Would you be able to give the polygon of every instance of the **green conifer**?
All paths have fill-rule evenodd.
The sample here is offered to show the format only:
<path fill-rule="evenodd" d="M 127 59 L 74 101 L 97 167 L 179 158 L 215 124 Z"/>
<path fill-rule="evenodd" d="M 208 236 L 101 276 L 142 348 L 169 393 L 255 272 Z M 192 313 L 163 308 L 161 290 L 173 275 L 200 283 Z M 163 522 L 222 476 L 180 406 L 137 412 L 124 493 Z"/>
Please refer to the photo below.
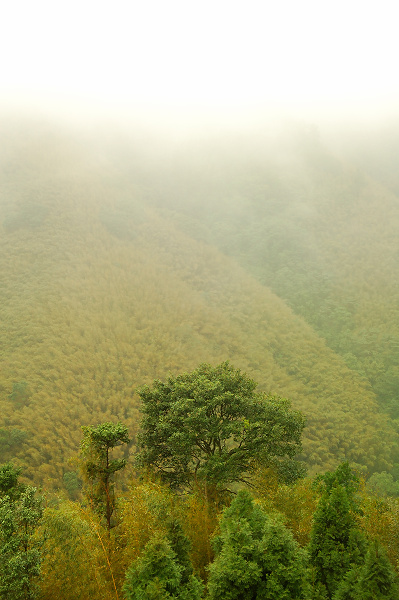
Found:
<path fill-rule="evenodd" d="M 398 581 L 391 564 L 385 552 L 378 542 L 371 544 L 367 553 L 364 565 L 360 573 L 358 588 L 358 595 L 355 600 L 397 600 L 399 597 Z"/>
<path fill-rule="evenodd" d="M 129 600 L 200 600 L 203 589 L 202 583 L 193 575 L 187 575 L 187 566 L 180 564 L 177 556 L 168 540 L 159 536 L 155 536 L 147 545 L 141 557 L 134 561 L 127 571 L 124 587 L 125 597 Z"/>
<path fill-rule="evenodd" d="M 329 599 L 334 595 L 339 583 L 343 579 L 351 564 L 351 555 L 349 550 L 351 529 L 355 527 L 354 519 L 350 511 L 350 505 L 345 487 L 341 485 L 331 488 L 330 494 L 326 491 L 320 501 L 314 516 L 314 520 L 309 550 L 311 564 L 315 567 L 315 580 L 325 586 Z"/>
<path fill-rule="evenodd" d="M 291 534 L 284 526 L 279 519 L 270 517 L 254 504 L 249 493 L 242 490 L 229 508 L 225 510 L 220 525 L 221 533 L 215 540 L 216 559 L 209 569 L 210 573 L 208 584 L 209 600 L 250 600 L 254 598 L 258 600 L 287 599 L 293 600 L 304 597 L 302 582 L 305 569 L 305 556 Z"/>

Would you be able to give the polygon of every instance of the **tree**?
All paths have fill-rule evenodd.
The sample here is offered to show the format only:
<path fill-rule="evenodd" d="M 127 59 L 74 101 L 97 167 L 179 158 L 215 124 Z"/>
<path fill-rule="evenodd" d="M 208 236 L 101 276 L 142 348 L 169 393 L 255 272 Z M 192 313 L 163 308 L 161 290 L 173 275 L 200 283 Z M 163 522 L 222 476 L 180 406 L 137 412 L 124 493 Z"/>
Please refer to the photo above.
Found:
<path fill-rule="evenodd" d="M 8 397 L 10 401 L 14 403 L 15 407 L 18 409 L 28 404 L 31 396 L 31 394 L 28 383 L 25 381 L 22 381 L 13 383 L 13 388 L 11 393 Z"/>
<path fill-rule="evenodd" d="M 342 591 L 338 592 L 344 594 L 344 589 L 341 584 L 345 580 L 345 593 L 350 594 L 349 590 L 353 587 L 353 574 L 363 563 L 367 548 L 365 537 L 356 526 L 355 515 L 358 510 L 356 495 L 359 485 L 359 480 L 346 461 L 340 465 L 334 472 L 328 472 L 316 479 L 317 485 L 324 491 L 314 515 L 309 548 L 310 561 L 314 569 L 315 582 L 325 588 L 328 598 L 333 598 L 340 586 Z M 348 575 L 350 570 L 354 570 L 351 576 Z"/>
<path fill-rule="evenodd" d="M 173 551 L 175 552 L 177 560 L 182 569 L 181 574 L 181 581 L 183 584 L 187 584 L 193 574 L 193 569 L 189 554 L 191 546 L 190 541 L 184 533 L 180 521 L 172 518 L 167 522 L 167 538 Z"/>
<path fill-rule="evenodd" d="M 385 552 L 376 540 L 375 541 L 370 544 L 361 566 L 355 564 L 348 572 L 338 587 L 337 592 L 333 595 L 333 600 L 395 600 L 399 597 L 398 578 Z"/>
<path fill-rule="evenodd" d="M 82 427 L 83 437 L 80 448 L 80 452 L 82 459 L 82 470 L 85 480 L 91 484 L 88 494 L 89 499 L 98 513 L 105 518 L 108 532 L 111 528 L 111 519 L 115 506 L 114 485 L 112 481 L 113 475 L 127 464 L 125 459 L 110 459 L 110 452 L 113 448 L 130 442 L 127 427 L 120 423 L 115 424 L 108 422 L 95 426 Z"/>
<path fill-rule="evenodd" d="M 350 506 L 344 486 L 338 485 L 330 493 L 323 496 L 320 501 L 314 516 L 314 522 L 309 549 L 311 562 L 316 567 L 316 579 L 324 585 L 330 599 L 334 593 L 339 582 L 350 568 L 350 559 L 348 549 L 351 530 L 354 526 L 353 518 L 350 512 Z"/>
<path fill-rule="evenodd" d="M 358 595 L 355 600 L 396 600 L 399 596 L 398 579 L 391 564 L 382 547 L 376 541 L 369 546 L 364 565 L 360 573 L 358 588 Z"/>
<path fill-rule="evenodd" d="M 295 478 L 299 471 L 293 458 L 301 447 L 301 436 L 304 425 L 303 414 L 291 409 L 289 401 L 281 398 L 255 393 L 256 383 L 238 369 L 225 362 L 215 367 L 204 363 L 192 372 L 169 377 L 165 383 L 155 379 L 152 387 L 145 386 L 139 390 L 142 406 L 143 417 L 138 441 L 140 449 L 137 462 L 160 473 L 163 479 L 174 487 L 195 486 L 205 485 L 209 488 L 224 489 L 234 482 L 247 482 L 258 463 L 272 465 L 287 477 Z"/>
<path fill-rule="evenodd" d="M 0 598 L 7 600 L 33 600 L 37 595 L 37 587 L 36 582 L 40 575 L 41 553 L 39 543 L 34 537 L 34 533 L 42 517 L 42 498 L 36 496 L 36 488 L 19 484 L 18 479 L 20 469 L 14 469 L 13 465 L 7 464 L 0 467 Z"/>
<path fill-rule="evenodd" d="M 399 482 L 394 480 L 393 475 L 384 471 L 380 473 L 374 473 L 369 479 L 367 483 L 367 487 L 371 494 L 378 496 L 385 497 L 390 496 L 399 497 Z"/>
<path fill-rule="evenodd" d="M 360 483 L 359 478 L 355 471 L 351 468 L 349 462 L 345 461 L 338 466 L 335 471 L 328 471 L 325 473 L 316 477 L 314 487 L 324 493 L 330 494 L 334 487 L 340 485 L 344 487 L 346 491 L 348 500 L 351 508 L 354 512 L 358 512 L 357 500 L 356 495 L 358 492 Z"/>
<path fill-rule="evenodd" d="M 141 557 L 134 561 L 127 571 L 124 590 L 127 600 L 200 600 L 203 589 L 201 582 L 193 575 L 188 575 L 186 566 L 181 564 L 177 555 L 168 540 L 158 535 L 149 541 Z"/>
<path fill-rule="evenodd" d="M 8 496 L 11 500 L 19 498 L 25 487 L 24 485 L 18 482 L 18 478 L 23 469 L 19 468 L 15 468 L 12 463 L 7 463 L 0 466 L 0 497 Z"/>
<path fill-rule="evenodd" d="M 306 569 L 305 553 L 299 546 L 289 531 L 278 518 L 266 515 L 259 506 L 255 505 L 249 493 L 241 490 L 229 508 L 225 510 L 220 522 L 221 534 L 214 539 L 215 551 L 217 555 L 214 562 L 210 565 L 208 585 L 209 600 L 218 600 L 222 598 L 228 600 L 273 600 L 277 598 L 291 600 L 304 598 L 303 582 Z"/>

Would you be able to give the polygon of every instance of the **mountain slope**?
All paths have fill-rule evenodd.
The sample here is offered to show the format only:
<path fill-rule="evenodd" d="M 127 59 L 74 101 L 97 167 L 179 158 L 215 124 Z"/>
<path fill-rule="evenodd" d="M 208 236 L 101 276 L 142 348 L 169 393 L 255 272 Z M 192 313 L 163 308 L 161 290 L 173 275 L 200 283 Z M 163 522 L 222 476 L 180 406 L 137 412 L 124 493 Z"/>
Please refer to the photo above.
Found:
<path fill-rule="evenodd" d="M 153 203 L 165 214 L 170 214 L 182 230 L 215 245 L 234 258 L 260 281 L 289 303 L 296 313 L 304 317 L 327 342 L 332 349 L 341 354 L 348 366 L 368 380 L 382 407 L 395 418 L 399 417 L 399 222 L 399 198 L 393 192 L 361 169 L 333 156 L 314 132 L 301 132 L 274 141 L 266 138 L 259 140 L 250 139 L 222 145 L 215 151 L 215 144 L 200 148 L 194 146 L 175 162 L 174 178 L 166 178 L 153 198 Z"/>
<path fill-rule="evenodd" d="M 174 220 L 146 202 L 149 186 L 137 177 L 127 182 L 109 165 L 98 167 L 84 148 L 80 151 L 48 133 L 21 147 L 20 141 L 2 164 L 3 194 L 0 206 L 0 217 L 3 224 L 0 240 L 0 347 L 2 367 L 0 377 L 0 439 L 3 460 L 12 458 L 27 466 L 25 473 L 32 480 L 57 487 L 70 467 L 67 460 L 76 453 L 81 437 L 80 426 L 109 420 L 125 422 L 134 438 L 140 417 L 135 387 L 172 373 L 193 369 L 201 362 L 217 363 L 226 360 L 245 370 L 265 391 L 290 398 L 295 408 L 301 409 L 307 417 L 303 456 L 313 471 L 332 467 L 344 457 L 368 470 L 388 470 L 395 459 L 398 438 L 385 418 L 378 413 L 375 397 L 366 381 L 355 374 L 291 308 L 235 262 L 212 246 L 181 231 Z"/>

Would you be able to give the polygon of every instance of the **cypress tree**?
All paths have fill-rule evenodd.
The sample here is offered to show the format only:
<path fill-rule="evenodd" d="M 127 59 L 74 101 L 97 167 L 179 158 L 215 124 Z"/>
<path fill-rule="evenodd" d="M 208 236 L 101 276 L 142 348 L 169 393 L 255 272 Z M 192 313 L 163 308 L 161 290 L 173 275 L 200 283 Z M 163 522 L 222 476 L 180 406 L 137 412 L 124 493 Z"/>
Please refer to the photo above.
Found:
<path fill-rule="evenodd" d="M 172 548 L 169 540 L 155 535 L 146 546 L 142 556 L 133 562 L 127 572 L 124 587 L 124 592 L 127 600 L 200 600 L 202 595 L 203 587 L 202 583 L 192 574 L 188 575 L 187 565 L 180 564 L 176 553 Z"/>
<path fill-rule="evenodd" d="M 214 545 L 217 556 L 210 568 L 208 586 L 209 600 L 252 600 L 299 599 L 304 597 L 302 582 L 305 571 L 305 555 L 291 534 L 277 518 L 271 518 L 255 505 L 249 493 L 242 490 L 237 496 L 229 508 L 224 511 L 220 524 L 221 533 L 215 540 Z"/>
<path fill-rule="evenodd" d="M 326 491 L 322 497 L 315 513 L 309 548 L 310 560 L 315 569 L 315 580 L 325 586 L 328 598 L 332 598 L 339 584 L 351 566 L 351 555 L 349 548 L 351 530 L 356 526 L 350 511 L 350 505 L 346 490 L 341 484 L 331 489 L 330 494 Z"/>
<path fill-rule="evenodd" d="M 170 520 L 167 525 L 167 538 L 173 551 L 176 555 L 176 559 L 178 563 L 182 568 L 181 577 L 181 583 L 185 585 L 193 574 L 193 569 L 189 554 L 190 548 L 190 542 L 186 535 L 184 534 L 183 529 L 180 523 L 177 519 Z"/>
<path fill-rule="evenodd" d="M 399 591 L 397 577 L 394 572 L 393 568 L 383 548 L 376 541 L 371 544 L 367 553 L 364 565 L 360 573 L 360 577 L 358 587 L 358 595 L 355 600 L 397 600 L 399 597 Z"/>

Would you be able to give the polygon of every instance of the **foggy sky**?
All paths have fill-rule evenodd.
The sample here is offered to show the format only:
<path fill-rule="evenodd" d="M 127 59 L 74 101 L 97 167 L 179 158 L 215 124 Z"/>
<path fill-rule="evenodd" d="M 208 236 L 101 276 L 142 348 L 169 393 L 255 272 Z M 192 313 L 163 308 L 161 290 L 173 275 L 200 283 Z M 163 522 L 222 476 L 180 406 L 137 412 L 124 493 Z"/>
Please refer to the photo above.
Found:
<path fill-rule="evenodd" d="M 100 3 L 93 0 L 73 0 L 63 3 L 52 0 L 13 0 L 2 7 L 0 39 L 1 72 L 0 77 L 0 106 L 15 112 L 29 110 L 72 117 L 144 120 L 168 123 L 195 123 L 200 126 L 217 122 L 254 121 L 262 114 L 319 119 L 355 118 L 368 119 L 395 114 L 399 99 L 399 81 L 396 75 L 398 48 L 396 3 L 384 0 L 368 2 L 349 0 L 332 2 L 285 0 L 200 0 L 118 0 Z"/>

